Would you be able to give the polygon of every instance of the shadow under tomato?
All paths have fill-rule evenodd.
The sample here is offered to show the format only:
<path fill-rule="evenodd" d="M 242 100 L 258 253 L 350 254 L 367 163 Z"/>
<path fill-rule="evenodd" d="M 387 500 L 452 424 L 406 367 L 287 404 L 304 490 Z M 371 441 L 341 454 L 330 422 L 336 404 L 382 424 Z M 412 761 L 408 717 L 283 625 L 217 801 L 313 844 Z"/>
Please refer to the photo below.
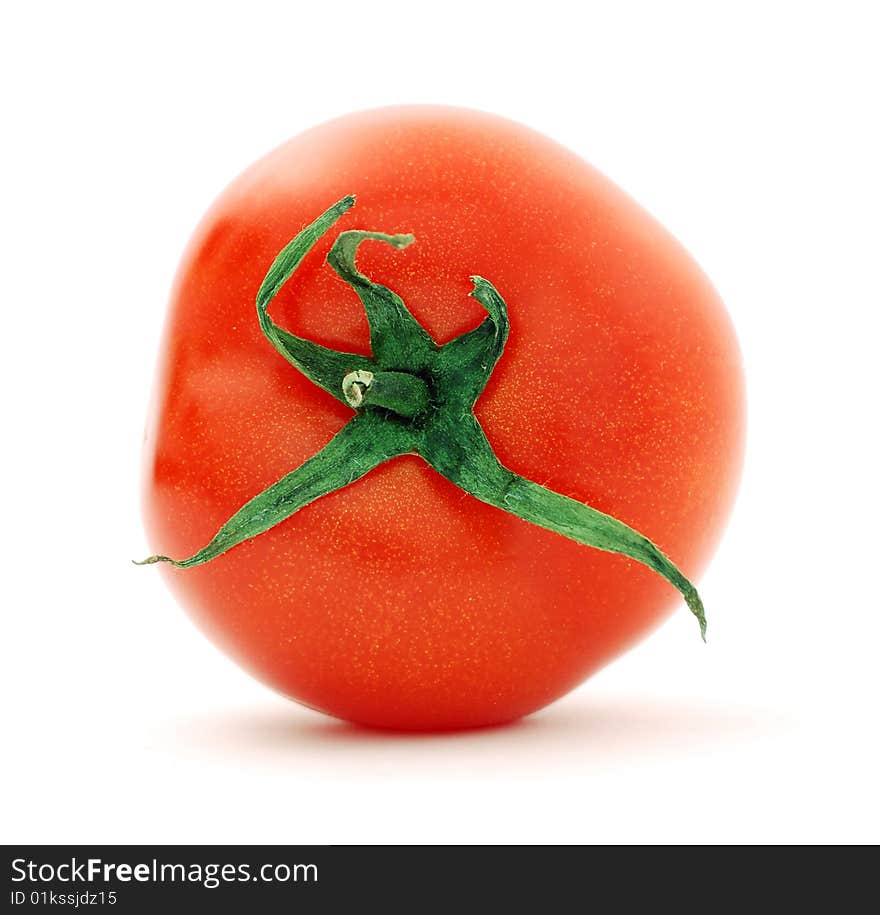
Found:
<path fill-rule="evenodd" d="M 219 764 L 267 766 L 301 774 L 310 769 L 342 777 L 410 774 L 414 776 L 466 774 L 470 777 L 535 774 L 548 770 L 618 767 L 767 738 L 784 733 L 794 723 L 770 710 L 671 700 L 588 696 L 568 699 L 535 715 L 504 725 L 462 731 L 424 732 L 377 730 L 333 719 L 294 705 L 255 710 L 241 709 L 174 723 L 160 735 L 154 748 Z"/>

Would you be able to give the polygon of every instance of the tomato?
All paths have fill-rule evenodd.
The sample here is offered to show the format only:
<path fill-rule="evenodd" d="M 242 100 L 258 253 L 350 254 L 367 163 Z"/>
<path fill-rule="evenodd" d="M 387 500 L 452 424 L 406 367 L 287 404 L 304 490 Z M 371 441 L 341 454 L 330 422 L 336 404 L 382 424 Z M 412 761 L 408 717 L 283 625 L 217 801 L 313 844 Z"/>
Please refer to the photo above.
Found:
<path fill-rule="evenodd" d="M 488 279 L 509 307 L 510 339 L 473 410 L 500 462 L 528 479 L 621 520 L 653 541 L 689 577 L 700 575 L 719 539 L 739 481 L 744 435 L 743 377 L 735 334 L 718 294 L 679 243 L 610 181 L 574 154 L 529 129 L 491 115 L 444 107 L 402 107 L 352 114 L 305 132 L 250 167 L 222 193 L 197 228 L 177 273 L 166 324 L 145 446 L 144 516 L 151 546 L 166 556 L 190 556 L 206 544 L 237 509 L 319 451 L 353 416 L 351 407 L 310 382 L 275 351 L 261 331 L 253 303 L 269 266 L 294 235 L 345 194 L 357 194 L 357 204 L 319 241 L 271 303 L 271 318 L 281 327 L 339 351 L 370 355 L 365 308 L 324 260 L 338 232 L 355 228 L 416 236 L 404 251 L 370 241 L 357 253 L 360 271 L 397 293 L 436 342 L 443 343 L 476 327 L 486 314 L 469 294 L 472 274 Z M 531 713 L 562 695 L 660 623 L 681 600 L 666 580 L 632 559 L 582 545 L 472 497 L 415 455 L 404 453 L 198 568 L 161 567 L 174 593 L 206 635 L 264 683 L 310 707 L 368 725 L 412 729 L 460 728 L 503 722 Z"/>

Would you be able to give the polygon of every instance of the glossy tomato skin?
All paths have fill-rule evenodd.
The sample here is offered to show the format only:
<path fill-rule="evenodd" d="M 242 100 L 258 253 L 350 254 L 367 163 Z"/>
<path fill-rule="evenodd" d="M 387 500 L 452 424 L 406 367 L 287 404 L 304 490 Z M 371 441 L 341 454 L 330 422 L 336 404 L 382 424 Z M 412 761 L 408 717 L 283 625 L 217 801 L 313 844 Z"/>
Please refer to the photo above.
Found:
<path fill-rule="evenodd" d="M 220 196 L 197 229 L 180 266 L 171 298 L 146 440 L 144 517 L 153 550 L 181 558 L 203 546 L 236 508 L 318 451 L 353 414 L 296 372 L 261 335 L 255 312 L 255 294 L 273 257 L 300 228 L 345 194 L 357 193 L 357 205 L 336 227 L 415 233 L 417 243 L 400 253 L 380 244 L 364 245 L 358 261 L 365 273 L 396 290 L 439 343 L 474 326 L 483 318 L 467 278 L 476 273 L 491 280 L 509 304 L 510 342 L 476 410 L 501 460 L 514 471 L 626 521 L 655 541 L 691 579 L 698 577 L 718 541 L 738 483 L 744 436 L 743 378 L 735 333 L 715 290 L 681 246 L 630 198 L 577 156 L 537 133 L 494 116 L 453 108 L 403 107 L 352 114 L 299 135 L 251 167 Z M 503 722 L 533 712 L 566 692 L 649 631 L 682 601 L 668 582 L 631 560 L 583 547 L 474 500 L 440 477 L 414 455 L 395 460 L 201 568 L 162 571 L 197 625 L 238 662 L 276 690 L 331 715 L 371 725 L 412 729 L 460 728 Z M 279 325 L 334 348 L 369 353 L 367 322 L 356 296 L 324 263 L 334 230 L 305 261 L 270 308 Z"/>

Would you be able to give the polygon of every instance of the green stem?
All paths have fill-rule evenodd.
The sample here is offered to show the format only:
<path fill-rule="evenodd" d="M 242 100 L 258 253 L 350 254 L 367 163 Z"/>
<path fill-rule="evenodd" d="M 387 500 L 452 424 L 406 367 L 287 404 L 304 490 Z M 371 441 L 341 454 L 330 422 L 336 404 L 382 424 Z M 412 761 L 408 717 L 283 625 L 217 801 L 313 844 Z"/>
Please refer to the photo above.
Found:
<path fill-rule="evenodd" d="M 400 372 L 385 372 L 375 373 L 359 370 L 347 374 L 342 381 L 342 390 L 347 403 L 356 409 L 368 406 L 382 407 L 402 417 L 411 418 L 420 415 L 428 409 L 430 398 L 429 390 L 425 381 L 416 375 Z"/>

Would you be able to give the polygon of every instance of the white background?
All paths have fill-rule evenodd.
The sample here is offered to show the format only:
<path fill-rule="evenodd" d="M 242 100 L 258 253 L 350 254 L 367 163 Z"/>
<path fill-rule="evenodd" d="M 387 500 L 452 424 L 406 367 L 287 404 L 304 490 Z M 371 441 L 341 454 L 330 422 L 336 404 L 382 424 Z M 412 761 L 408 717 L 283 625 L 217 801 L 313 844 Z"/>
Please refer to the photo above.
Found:
<path fill-rule="evenodd" d="M 880 272 L 877 22 L 873 3 L 457 3 L 252 3 L 6 4 L 0 21 L 3 313 L 2 359 L 3 754 L 2 840 L 9 842 L 867 842 L 880 840 L 878 797 L 877 421 Z M 290 704 L 251 680 L 198 635 L 154 572 L 127 561 L 146 552 L 138 505 L 139 444 L 168 288 L 181 250 L 201 213 L 227 182 L 262 153 L 308 126 L 351 110 L 396 102 L 445 102 L 490 110 L 534 126 L 584 155 L 659 217 L 697 257 L 728 302 L 745 352 L 750 404 L 748 463 L 733 523 L 701 588 L 712 611 L 711 642 L 702 647 L 684 610 L 647 641 L 555 706 L 513 727 L 451 736 L 392 736 L 353 728 Z"/>

